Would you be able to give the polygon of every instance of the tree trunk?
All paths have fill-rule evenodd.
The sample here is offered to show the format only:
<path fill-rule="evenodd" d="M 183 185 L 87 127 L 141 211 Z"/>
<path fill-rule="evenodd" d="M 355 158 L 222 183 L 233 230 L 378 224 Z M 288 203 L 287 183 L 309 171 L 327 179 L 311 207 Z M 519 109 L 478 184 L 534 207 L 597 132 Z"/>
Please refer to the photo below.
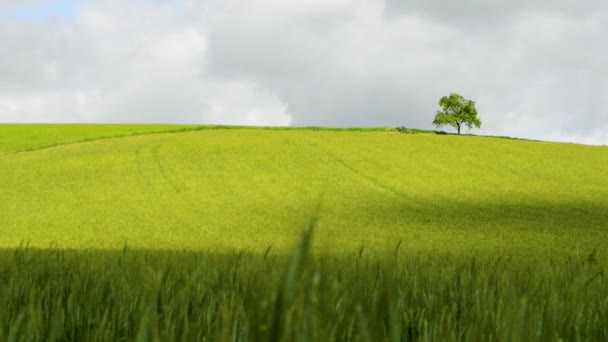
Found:
<path fill-rule="evenodd" d="M 459 125 L 457 125 L 458 135 L 462 134 L 461 133 L 461 126 Z"/>

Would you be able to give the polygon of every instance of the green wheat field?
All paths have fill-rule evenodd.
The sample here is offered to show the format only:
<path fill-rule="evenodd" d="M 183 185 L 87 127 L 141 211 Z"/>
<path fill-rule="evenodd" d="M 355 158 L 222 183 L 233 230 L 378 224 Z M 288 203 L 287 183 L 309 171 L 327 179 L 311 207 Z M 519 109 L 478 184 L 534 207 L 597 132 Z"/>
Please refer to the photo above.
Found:
<path fill-rule="evenodd" d="M 608 256 L 608 147 L 474 136 L 457 136 L 412 129 L 358 128 L 143 125 L 0 125 L 0 341 L 129 341 L 133 340 L 182 341 L 507 341 L 608 340 L 608 279 L 604 276 Z"/>

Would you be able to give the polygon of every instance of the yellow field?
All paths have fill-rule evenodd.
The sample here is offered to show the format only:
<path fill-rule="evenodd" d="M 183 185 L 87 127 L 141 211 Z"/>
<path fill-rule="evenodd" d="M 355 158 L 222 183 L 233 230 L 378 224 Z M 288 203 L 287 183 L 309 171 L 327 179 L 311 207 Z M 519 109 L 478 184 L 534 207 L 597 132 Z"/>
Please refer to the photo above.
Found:
<path fill-rule="evenodd" d="M 404 134 L 388 131 L 332 131 L 244 129 L 210 129 L 186 132 L 131 136 L 76 143 L 0 156 L 0 247 L 12 248 L 24 243 L 35 247 L 84 248 L 121 248 L 125 246 L 159 249 L 228 251 L 239 249 L 262 252 L 271 245 L 274 251 L 287 249 L 298 236 L 302 226 L 311 216 L 319 215 L 314 245 L 317 251 L 331 253 L 355 252 L 363 246 L 366 251 L 393 250 L 400 240 L 404 251 L 467 254 L 488 253 L 492 254 L 583 255 L 596 248 L 600 256 L 608 253 L 608 148 L 569 144 L 524 141 L 482 137 L 426 134 Z"/>

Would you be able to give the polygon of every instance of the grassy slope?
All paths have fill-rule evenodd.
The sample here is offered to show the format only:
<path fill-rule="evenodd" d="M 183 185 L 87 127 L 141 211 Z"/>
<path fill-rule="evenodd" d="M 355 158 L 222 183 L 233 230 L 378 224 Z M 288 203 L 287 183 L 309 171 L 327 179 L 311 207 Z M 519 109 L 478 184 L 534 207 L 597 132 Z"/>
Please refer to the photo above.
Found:
<path fill-rule="evenodd" d="M 131 246 L 151 248 L 223 250 L 246 248 L 256 253 L 273 244 L 275 250 L 283 250 L 290 245 L 302 225 L 314 212 L 320 197 L 322 201 L 315 246 L 318 250 L 328 252 L 356 251 L 364 244 L 367 251 L 391 248 L 402 238 L 402 250 L 458 253 L 525 254 L 549 255 L 587 253 L 597 247 L 600 256 L 607 252 L 608 192 L 608 150 L 604 147 L 508 140 L 478 137 L 439 136 L 428 134 L 409 135 L 378 131 L 377 132 L 243 129 L 237 130 L 206 130 L 101 140 L 21 153 L 0 156 L 0 247 L 15 247 L 25 240 L 38 247 L 53 245 L 66 248 L 121 248 L 125 241 Z"/>
<path fill-rule="evenodd" d="M 66 124 L 62 125 L 46 124 L 0 124 L 0 154 L 14 152 L 34 150 L 63 144 L 94 140 L 102 138 L 125 136 L 152 133 L 195 129 L 200 126 L 188 125 L 140 125 L 136 124 L 128 125 L 98 124 Z"/>
<path fill-rule="evenodd" d="M 0 155 L 4 154 L 36 150 L 65 144 L 98 140 L 106 138 L 142 135 L 158 133 L 193 131 L 212 129 L 250 129 L 250 126 L 227 125 L 186 125 L 164 124 L 36 124 L 0 124 Z M 394 131 L 394 128 L 384 127 L 356 128 L 341 128 L 319 127 L 314 126 L 304 127 L 260 126 L 255 129 L 274 130 L 356 131 Z M 413 133 L 427 131 L 415 129 L 408 130 Z"/>

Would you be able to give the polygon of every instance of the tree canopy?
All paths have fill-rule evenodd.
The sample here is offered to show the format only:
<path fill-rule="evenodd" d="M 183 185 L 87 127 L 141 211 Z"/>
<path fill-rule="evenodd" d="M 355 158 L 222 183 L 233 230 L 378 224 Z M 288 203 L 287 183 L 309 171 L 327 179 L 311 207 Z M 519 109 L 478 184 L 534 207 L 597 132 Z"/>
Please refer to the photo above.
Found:
<path fill-rule="evenodd" d="M 442 125 L 449 125 L 457 129 L 459 135 L 461 132 L 461 128 L 466 125 L 468 128 L 477 127 L 477 128 L 481 127 L 481 122 L 477 115 L 477 110 L 475 107 L 475 102 L 464 98 L 463 96 L 456 93 L 451 93 L 450 95 L 441 97 L 438 103 L 442 108 L 442 110 L 437 111 L 433 124 L 438 127 Z"/>

